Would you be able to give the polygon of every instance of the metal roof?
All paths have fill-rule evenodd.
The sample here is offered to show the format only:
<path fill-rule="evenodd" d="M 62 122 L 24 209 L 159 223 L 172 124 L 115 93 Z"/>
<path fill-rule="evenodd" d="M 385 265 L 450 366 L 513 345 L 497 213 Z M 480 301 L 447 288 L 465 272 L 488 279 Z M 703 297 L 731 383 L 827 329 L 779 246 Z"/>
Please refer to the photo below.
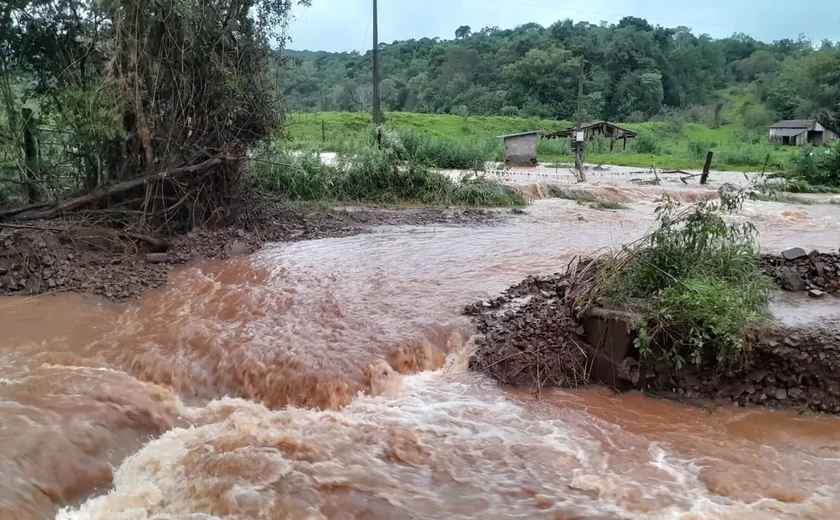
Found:
<path fill-rule="evenodd" d="M 513 134 L 511 134 L 496 136 L 496 138 L 500 138 L 504 139 L 505 138 L 523 136 L 542 133 L 540 132 L 542 131 L 530 131 L 526 132 L 519 133 Z"/>
<path fill-rule="evenodd" d="M 770 128 L 782 128 L 795 129 L 793 128 L 802 129 L 806 129 L 810 128 L 818 122 L 815 120 L 784 120 L 774 123 Z"/>

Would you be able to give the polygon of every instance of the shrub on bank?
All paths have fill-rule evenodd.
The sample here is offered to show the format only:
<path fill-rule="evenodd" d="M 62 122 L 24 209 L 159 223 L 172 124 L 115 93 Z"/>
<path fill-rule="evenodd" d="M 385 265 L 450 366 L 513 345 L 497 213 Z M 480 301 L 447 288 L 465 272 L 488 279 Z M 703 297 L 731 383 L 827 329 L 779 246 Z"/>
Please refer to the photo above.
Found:
<path fill-rule="evenodd" d="M 809 146 L 803 148 L 798 155 L 792 159 L 791 178 L 811 185 L 840 186 L 840 141 L 835 141 L 826 147 L 820 148 Z"/>
<path fill-rule="evenodd" d="M 661 148 L 659 138 L 651 131 L 644 130 L 639 132 L 638 136 L 632 141 L 632 150 L 638 153 L 655 155 L 659 154 Z"/>
<path fill-rule="evenodd" d="M 434 205 L 453 205 L 503 207 L 517 207 L 527 204 L 523 194 L 518 190 L 478 175 L 470 175 L 459 183 L 416 162 L 400 162 L 392 149 L 381 150 L 375 147 L 360 147 L 352 153 L 339 154 L 334 165 L 323 164 L 317 153 L 279 150 L 266 151 L 254 157 L 252 171 L 257 182 L 265 189 L 288 196 L 292 200 L 315 201 L 394 203 L 410 203 Z"/>
<path fill-rule="evenodd" d="M 646 324 L 636 343 L 642 355 L 665 359 L 678 369 L 689 363 L 711 363 L 723 368 L 737 361 L 749 346 L 741 334 L 745 327 L 766 319 L 766 309 L 773 285 L 762 273 L 757 262 L 753 226 L 726 218 L 728 214 L 739 211 L 749 193 L 722 188 L 719 200 L 703 201 L 685 210 L 680 210 L 678 204 L 665 195 L 657 209 L 658 228 L 635 246 L 604 260 L 589 299 L 602 305 L 632 310 L 642 314 Z"/>

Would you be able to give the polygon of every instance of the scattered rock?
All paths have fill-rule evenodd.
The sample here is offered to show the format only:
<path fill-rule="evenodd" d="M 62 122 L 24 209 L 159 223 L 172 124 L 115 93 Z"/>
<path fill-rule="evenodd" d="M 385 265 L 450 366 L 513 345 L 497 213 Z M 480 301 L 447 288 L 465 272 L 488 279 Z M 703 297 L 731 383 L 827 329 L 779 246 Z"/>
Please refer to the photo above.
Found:
<path fill-rule="evenodd" d="M 822 298 L 825 296 L 825 292 L 817 289 L 813 289 L 808 293 L 810 297 L 815 298 L 817 299 Z"/>
<path fill-rule="evenodd" d="M 796 387 L 788 390 L 787 392 L 789 396 L 795 399 L 800 397 L 803 393 L 803 389 Z"/>
<path fill-rule="evenodd" d="M 153 264 L 159 264 L 168 262 L 169 258 L 168 253 L 149 253 L 145 255 L 146 262 Z"/>
<path fill-rule="evenodd" d="M 807 256 L 806 251 L 802 248 L 796 247 L 798 248 L 793 248 L 786 250 L 781 253 L 784 259 L 790 261 L 799 259 Z"/>
<path fill-rule="evenodd" d="M 780 401 L 785 401 L 788 397 L 788 393 L 786 389 L 777 389 L 775 392 L 775 398 Z"/>
<path fill-rule="evenodd" d="M 760 383 L 767 377 L 768 373 L 766 370 L 756 371 L 751 373 L 747 376 L 749 380 L 755 383 Z"/>
<path fill-rule="evenodd" d="M 804 250 L 796 247 L 798 251 L 793 255 L 790 250 L 784 252 L 781 256 L 765 255 L 760 258 L 760 264 L 767 275 L 775 279 L 784 290 L 798 292 L 804 292 L 816 289 L 831 295 L 840 289 L 840 269 L 836 266 L 840 265 L 840 254 L 834 253 L 823 253 L 813 252 L 807 256 L 799 256 Z M 797 257 L 790 261 L 788 257 Z"/>
<path fill-rule="evenodd" d="M 806 290 L 806 283 L 802 276 L 798 273 L 788 268 L 784 268 L 781 275 L 782 287 L 788 290 L 798 292 Z"/>

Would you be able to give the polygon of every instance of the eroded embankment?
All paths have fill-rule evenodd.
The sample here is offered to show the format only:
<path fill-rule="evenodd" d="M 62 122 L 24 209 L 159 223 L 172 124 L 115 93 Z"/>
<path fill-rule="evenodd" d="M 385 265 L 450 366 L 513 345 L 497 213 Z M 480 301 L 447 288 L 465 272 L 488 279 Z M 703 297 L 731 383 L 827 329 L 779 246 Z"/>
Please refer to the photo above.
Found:
<path fill-rule="evenodd" d="M 269 211 L 265 210 L 235 225 L 199 229 L 173 237 L 160 248 L 111 229 L 92 228 L 86 223 L 35 222 L 26 225 L 0 227 L 0 295 L 34 295 L 61 292 L 91 293 L 118 302 L 135 300 L 148 290 L 165 286 L 173 270 L 196 265 L 212 259 L 225 259 L 254 252 L 266 243 L 299 241 L 356 235 L 378 225 L 414 225 L 443 224 L 458 225 L 499 220 L 500 214 L 482 210 L 462 209 L 419 208 L 391 210 L 382 208 L 357 208 L 330 210 L 310 210 L 285 207 Z"/>
<path fill-rule="evenodd" d="M 590 384 L 606 384 L 621 390 L 635 389 L 682 401 L 741 406 L 764 406 L 840 414 L 840 321 L 822 320 L 805 323 L 775 322 L 746 332 L 754 345 L 740 362 L 725 370 L 710 365 L 698 366 L 691 365 L 676 371 L 671 364 L 642 361 L 634 346 L 635 332 L 639 322 L 627 313 L 599 312 L 577 319 L 565 294 L 569 285 L 569 276 L 556 274 L 548 277 L 527 279 L 495 299 L 468 306 L 464 313 L 471 316 L 480 333 L 470 365 L 473 370 L 484 372 L 503 384 L 535 390 L 550 387 L 575 387 Z M 826 260 L 826 255 L 811 255 L 811 260 Z M 777 263 L 783 267 L 792 262 L 782 258 Z M 774 264 L 765 256 L 765 264 Z"/>

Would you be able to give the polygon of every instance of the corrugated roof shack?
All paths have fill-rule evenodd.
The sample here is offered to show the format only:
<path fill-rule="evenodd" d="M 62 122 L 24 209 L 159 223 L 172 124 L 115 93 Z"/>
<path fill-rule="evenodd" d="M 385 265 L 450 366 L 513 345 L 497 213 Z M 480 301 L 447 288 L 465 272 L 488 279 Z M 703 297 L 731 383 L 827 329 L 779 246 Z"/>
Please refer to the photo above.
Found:
<path fill-rule="evenodd" d="M 770 142 L 776 144 L 794 146 L 803 146 L 807 144 L 812 144 L 816 146 L 823 146 L 839 138 L 838 134 L 833 130 L 826 127 L 816 120 L 784 120 L 777 122 L 770 127 Z"/>
<path fill-rule="evenodd" d="M 498 136 L 496 137 L 504 140 L 504 150 L 503 159 L 506 166 L 536 166 L 538 163 L 538 142 L 540 131 L 531 131 L 522 133 Z"/>

